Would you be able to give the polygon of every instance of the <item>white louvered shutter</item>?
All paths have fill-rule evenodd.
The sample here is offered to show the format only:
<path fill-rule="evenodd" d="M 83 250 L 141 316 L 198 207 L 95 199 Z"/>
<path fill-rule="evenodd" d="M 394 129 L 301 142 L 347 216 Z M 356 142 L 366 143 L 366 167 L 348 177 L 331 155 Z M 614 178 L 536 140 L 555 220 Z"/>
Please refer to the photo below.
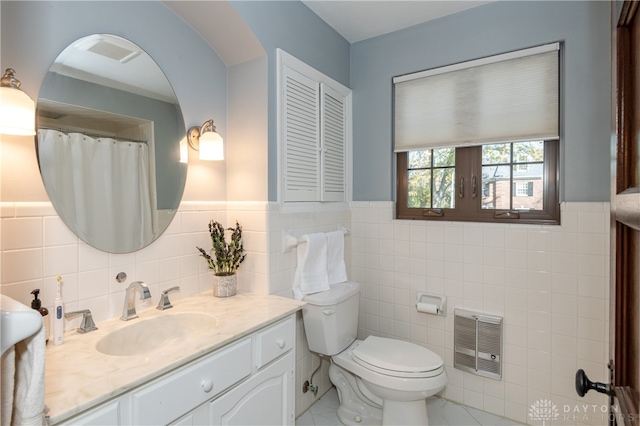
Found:
<path fill-rule="evenodd" d="M 322 201 L 345 201 L 345 160 L 346 138 L 346 111 L 345 98 L 342 94 L 323 84 L 321 88 L 322 102 L 321 106 L 322 168 Z"/>
<path fill-rule="evenodd" d="M 284 115 L 283 122 L 284 201 L 316 201 L 320 199 L 320 158 L 319 145 L 320 133 L 319 110 L 320 106 L 319 93 L 319 84 L 313 80 L 287 67 L 284 67 L 283 110 Z"/>

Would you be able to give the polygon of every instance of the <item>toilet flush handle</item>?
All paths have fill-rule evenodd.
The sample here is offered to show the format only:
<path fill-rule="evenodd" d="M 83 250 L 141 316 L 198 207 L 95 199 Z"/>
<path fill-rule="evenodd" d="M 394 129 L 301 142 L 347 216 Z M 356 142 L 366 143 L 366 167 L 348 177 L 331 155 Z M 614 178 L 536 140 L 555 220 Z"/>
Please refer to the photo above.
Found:
<path fill-rule="evenodd" d="M 331 315 L 335 313 L 335 310 L 333 309 L 325 309 L 321 312 L 324 312 L 322 313 L 328 316 Z"/>

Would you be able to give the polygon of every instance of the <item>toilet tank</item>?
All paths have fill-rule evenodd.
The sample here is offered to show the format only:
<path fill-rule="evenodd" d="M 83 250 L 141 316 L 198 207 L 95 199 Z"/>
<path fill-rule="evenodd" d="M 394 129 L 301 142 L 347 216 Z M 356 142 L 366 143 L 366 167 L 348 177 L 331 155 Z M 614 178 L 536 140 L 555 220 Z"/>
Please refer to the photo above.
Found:
<path fill-rule="evenodd" d="M 345 349 L 356 339 L 357 332 L 359 305 L 359 286 L 357 282 L 349 281 L 332 285 L 329 290 L 305 296 L 303 300 L 307 303 L 302 310 L 305 333 L 310 351 L 331 356 L 339 353 Z"/>

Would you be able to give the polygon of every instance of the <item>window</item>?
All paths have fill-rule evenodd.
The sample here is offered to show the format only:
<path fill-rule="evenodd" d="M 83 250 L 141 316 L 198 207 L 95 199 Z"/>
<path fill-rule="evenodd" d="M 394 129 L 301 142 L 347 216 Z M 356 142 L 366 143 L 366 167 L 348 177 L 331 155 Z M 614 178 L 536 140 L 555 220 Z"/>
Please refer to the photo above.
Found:
<path fill-rule="evenodd" d="M 482 209 L 543 210 L 542 196 L 543 192 L 544 150 L 544 142 L 540 141 L 482 145 L 482 182 L 492 188 L 491 194 L 482 197 Z M 535 197 L 528 200 L 515 200 L 514 197 Z"/>
<path fill-rule="evenodd" d="M 516 187 L 515 188 L 515 194 L 513 194 L 517 197 L 520 197 L 533 196 L 533 182 L 526 182 L 518 181 L 520 182 L 515 182 Z"/>
<path fill-rule="evenodd" d="M 455 168 L 455 150 L 450 148 L 418 151 L 412 151 L 408 153 L 408 206 L 414 208 L 453 208 L 455 204 L 454 190 Z"/>
<path fill-rule="evenodd" d="M 559 44 L 554 44 L 400 77 L 394 78 L 394 140 L 397 163 L 397 218 L 559 224 L 558 174 L 559 140 Z"/>
<path fill-rule="evenodd" d="M 400 219 L 430 219 L 476 221 L 485 221 L 559 224 L 559 211 L 557 187 L 558 140 L 494 144 L 469 147 L 421 150 L 397 153 L 397 170 L 398 176 L 396 217 Z M 517 152 L 528 151 L 527 157 L 518 157 Z M 521 167 L 525 160 L 528 167 Z"/>

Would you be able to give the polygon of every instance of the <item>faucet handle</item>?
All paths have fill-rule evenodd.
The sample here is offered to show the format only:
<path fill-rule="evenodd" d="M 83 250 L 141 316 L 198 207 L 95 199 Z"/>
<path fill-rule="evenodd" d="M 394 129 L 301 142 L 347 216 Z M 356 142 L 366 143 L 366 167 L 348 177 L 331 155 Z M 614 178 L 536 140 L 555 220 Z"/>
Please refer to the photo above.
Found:
<path fill-rule="evenodd" d="M 80 315 L 84 315 L 83 316 L 81 323 L 77 331 L 82 334 L 97 330 L 98 329 L 95 325 L 93 320 L 91 311 L 88 309 L 83 309 L 85 310 L 80 310 L 66 313 L 64 314 L 67 319 L 75 317 Z"/>
<path fill-rule="evenodd" d="M 160 310 L 164 310 L 172 308 L 173 306 L 170 301 L 169 298 L 168 294 L 171 292 L 177 291 L 181 290 L 179 286 L 175 286 L 170 288 L 163 291 L 156 309 Z"/>

